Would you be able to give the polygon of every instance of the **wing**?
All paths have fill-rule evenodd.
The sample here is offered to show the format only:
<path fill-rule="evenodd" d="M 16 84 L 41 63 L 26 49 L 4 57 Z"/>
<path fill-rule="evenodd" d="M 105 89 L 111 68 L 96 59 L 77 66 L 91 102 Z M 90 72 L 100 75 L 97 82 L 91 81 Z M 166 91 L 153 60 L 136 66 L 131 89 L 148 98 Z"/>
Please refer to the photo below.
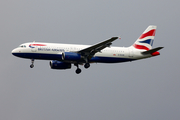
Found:
<path fill-rule="evenodd" d="M 78 53 L 85 57 L 85 59 L 91 59 L 94 55 L 95 53 L 100 52 L 101 52 L 101 50 L 105 48 L 110 46 L 114 40 L 115 42 L 115 40 L 119 38 L 117 37 L 112 37 L 112 38 L 99 43 L 91 46 L 87 48 L 81 50 L 76 53 Z"/>

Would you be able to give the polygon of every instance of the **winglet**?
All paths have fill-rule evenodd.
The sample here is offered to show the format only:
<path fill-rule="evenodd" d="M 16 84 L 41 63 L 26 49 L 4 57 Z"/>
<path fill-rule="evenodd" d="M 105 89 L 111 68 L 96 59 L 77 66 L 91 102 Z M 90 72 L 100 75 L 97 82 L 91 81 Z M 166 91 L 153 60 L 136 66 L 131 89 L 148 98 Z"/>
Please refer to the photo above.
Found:
<path fill-rule="evenodd" d="M 121 39 L 120 35 L 119 37 L 113 37 L 110 39 Z"/>

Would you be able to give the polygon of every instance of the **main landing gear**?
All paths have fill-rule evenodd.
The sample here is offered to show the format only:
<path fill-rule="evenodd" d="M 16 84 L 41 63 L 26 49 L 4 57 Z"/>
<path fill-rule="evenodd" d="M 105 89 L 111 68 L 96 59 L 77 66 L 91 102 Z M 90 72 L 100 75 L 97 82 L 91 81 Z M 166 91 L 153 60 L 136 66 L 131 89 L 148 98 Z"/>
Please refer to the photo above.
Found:
<path fill-rule="evenodd" d="M 75 74 L 80 74 L 81 72 L 81 68 L 80 70 L 79 65 L 80 64 L 76 63 L 74 64 L 77 68 L 75 72 L 77 73 Z M 90 63 L 86 63 L 84 66 L 85 69 L 86 67 L 86 69 L 90 67 Z"/>
<path fill-rule="evenodd" d="M 77 74 L 81 73 L 81 69 L 79 68 L 79 64 L 77 63 L 73 64 L 77 67 L 76 72 L 75 70 L 76 74 Z"/>
<path fill-rule="evenodd" d="M 85 69 L 86 67 L 86 69 L 90 67 L 90 63 L 86 63 L 84 66 Z"/>
<path fill-rule="evenodd" d="M 30 68 L 33 68 L 34 66 L 34 59 L 31 59 L 31 63 L 32 63 L 30 66 Z"/>
<path fill-rule="evenodd" d="M 77 74 L 81 73 L 81 69 L 79 68 L 76 69 L 76 74 Z"/>

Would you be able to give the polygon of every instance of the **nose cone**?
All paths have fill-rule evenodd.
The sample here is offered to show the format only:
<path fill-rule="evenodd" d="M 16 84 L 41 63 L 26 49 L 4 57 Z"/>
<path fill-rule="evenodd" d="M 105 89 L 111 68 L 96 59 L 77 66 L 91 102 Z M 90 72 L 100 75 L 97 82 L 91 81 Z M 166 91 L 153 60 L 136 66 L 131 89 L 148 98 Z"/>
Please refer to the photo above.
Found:
<path fill-rule="evenodd" d="M 15 50 L 15 49 L 14 48 L 11 52 L 14 56 Z"/>
<path fill-rule="evenodd" d="M 17 56 L 18 50 L 17 52 L 17 48 L 14 49 L 10 52 L 15 56 Z"/>

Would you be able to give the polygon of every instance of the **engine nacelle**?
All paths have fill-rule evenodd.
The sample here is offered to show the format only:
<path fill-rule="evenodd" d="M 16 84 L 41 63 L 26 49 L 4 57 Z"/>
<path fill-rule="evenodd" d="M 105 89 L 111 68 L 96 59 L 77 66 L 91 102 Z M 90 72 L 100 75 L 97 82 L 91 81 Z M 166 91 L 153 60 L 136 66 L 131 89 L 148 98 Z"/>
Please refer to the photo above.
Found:
<path fill-rule="evenodd" d="M 67 63 L 55 60 L 51 61 L 50 60 L 50 65 L 51 69 L 70 69 L 71 67 L 71 63 Z"/>
<path fill-rule="evenodd" d="M 77 53 L 71 52 L 66 52 L 62 53 L 62 60 L 76 61 L 81 59 L 81 55 Z"/>

